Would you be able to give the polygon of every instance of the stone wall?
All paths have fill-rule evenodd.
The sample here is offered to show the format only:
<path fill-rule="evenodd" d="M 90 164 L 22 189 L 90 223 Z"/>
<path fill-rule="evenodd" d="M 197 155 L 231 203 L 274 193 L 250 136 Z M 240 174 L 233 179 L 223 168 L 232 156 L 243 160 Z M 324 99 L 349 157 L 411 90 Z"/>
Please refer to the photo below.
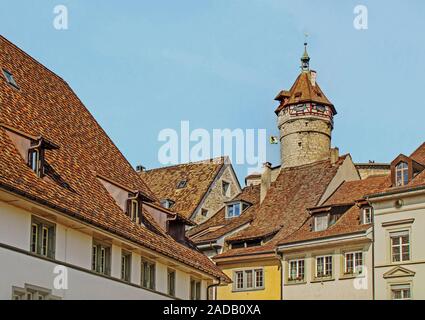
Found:
<path fill-rule="evenodd" d="M 200 223 L 206 221 L 220 209 L 224 206 L 224 202 L 230 200 L 234 197 L 241 192 L 237 179 L 233 173 L 231 166 L 226 164 L 225 168 L 222 172 L 216 179 L 213 183 L 202 205 L 196 212 L 194 216 L 194 223 Z M 222 184 L 223 181 L 230 183 L 230 189 L 229 196 L 225 196 L 223 193 Z M 202 215 L 202 209 L 209 211 L 206 217 Z"/>
<path fill-rule="evenodd" d="M 284 167 L 296 166 L 310 163 L 328 158 L 330 155 L 332 126 L 330 119 L 308 116 L 310 117 L 302 116 L 292 117 L 287 114 L 281 114 L 279 117 L 279 124 L 281 144 L 281 160 Z"/>

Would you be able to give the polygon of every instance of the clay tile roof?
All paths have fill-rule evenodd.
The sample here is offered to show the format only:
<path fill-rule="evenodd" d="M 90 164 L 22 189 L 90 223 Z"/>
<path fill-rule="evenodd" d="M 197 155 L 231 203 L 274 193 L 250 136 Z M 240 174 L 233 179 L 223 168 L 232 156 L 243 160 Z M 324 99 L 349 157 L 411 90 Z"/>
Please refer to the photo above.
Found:
<path fill-rule="evenodd" d="M 327 199 L 323 205 L 324 206 L 347 204 L 353 203 L 358 200 L 362 199 L 365 195 L 381 191 L 391 186 L 391 180 L 389 175 L 382 175 L 380 176 L 371 176 L 363 180 L 351 181 L 345 182 Z"/>
<path fill-rule="evenodd" d="M 336 165 L 332 165 L 328 159 L 311 164 L 288 168 L 282 168 L 277 178 L 272 184 L 259 208 L 255 218 L 251 226 L 232 236 L 229 240 L 234 241 L 238 241 L 267 236 L 277 232 L 289 232 L 303 223 L 308 216 L 307 208 L 317 205 L 322 195 L 330 182 L 336 173 L 341 161 Z"/>
<path fill-rule="evenodd" d="M 186 218 L 189 219 L 201 201 L 223 166 L 227 159 L 222 157 L 206 161 L 194 162 L 143 171 L 140 174 L 149 186 L 155 195 L 160 199 L 169 199 L 175 202 L 170 210 L 178 212 Z M 178 183 L 184 180 L 187 182 L 186 187 L 182 188 L 177 188 Z"/>
<path fill-rule="evenodd" d="M 240 194 L 234 197 L 231 201 L 244 201 L 252 204 L 249 208 L 242 212 L 241 216 L 231 219 L 227 219 L 225 215 L 226 211 L 225 207 L 222 208 L 208 220 L 200 225 L 191 229 L 187 232 L 187 236 L 191 237 L 192 241 L 198 244 L 213 241 L 245 225 L 253 220 L 255 212 L 256 212 L 260 201 L 260 185 L 250 186 L 244 188 Z M 208 228 L 212 231 L 206 232 Z"/>
<path fill-rule="evenodd" d="M 425 142 L 424 142 L 411 154 L 410 158 L 411 158 L 415 161 L 421 164 L 425 165 Z"/>
<path fill-rule="evenodd" d="M 309 217 L 301 227 L 293 233 L 280 240 L 278 244 L 286 244 L 329 237 L 346 234 L 350 234 L 367 230 L 370 228 L 370 224 L 360 224 L 360 208 L 355 202 L 362 199 L 367 194 L 384 190 L 391 184 L 389 175 L 372 177 L 362 180 L 344 182 L 331 196 L 322 206 L 336 206 L 344 205 L 346 206 L 334 209 L 343 214 L 336 222 L 336 223 L 325 230 L 316 232 L 312 230 L 313 220 L 313 216 Z"/>
<path fill-rule="evenodd" d="M 229 280 L 209 259 L 198 251 L 187 248 L 158 231 L 154 232 L 146 227 L 132 222 L 116 203 L 113 198 L 98 180 L 98 176 L 105 177 L 131 190 L 139 191 L 155 201 L 155 197 L 146 184 L 135 171 L 71 89 L 66 82 L 4 38 L 0 36 L 0 67 L 11 72 L 19 87 L 17 89 L 8 84 L 5 78 L 0 73 L 0 105 L 1 123 L 5 126 L 0 126 L 0 187 L 20 195 L 105 230 L 116 234 L 142 246 L 214 276 Z M 5 127 L 11 127 L 30 136 L 46 138 L 59 148 L 55 150 L 46 150 L 45 160 L 57 179 L 39 178 L 27 165 L 7 133 Z"/>
<path fill-rule="evenodd" d="M 311 72 L 301 72 L 294 83 L 289 92 L 289 97 L 286 102 L 282 102 L 275 112 L 278 113 L 287 106 L 302 103 L 311 102 L 326 105 L 331 107 L 336 115 L 336 111 L 333 105 L 328 99 L 322 91 L 317 82 L 313 86 L 311 79 Z M 286 93 L 283 97 L 280 93 L 277 97 L 286 98 L 288 95 L 287 90 Z"/>

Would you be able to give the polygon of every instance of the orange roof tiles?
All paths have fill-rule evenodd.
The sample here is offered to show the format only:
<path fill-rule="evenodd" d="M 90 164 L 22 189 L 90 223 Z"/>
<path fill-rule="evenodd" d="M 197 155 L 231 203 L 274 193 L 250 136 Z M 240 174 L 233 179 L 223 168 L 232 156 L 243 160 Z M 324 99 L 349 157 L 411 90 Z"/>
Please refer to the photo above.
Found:
<path fill-rule="evenodd" d="M 140 245 L 217 277 L 229 280 L 208 258 L 199 252 L 185 247 L 164 234 L 152 231 L 147 228 L 132 222 L 124 213 L 97 178 L 98 175 L 108 178 L 132 190 L 137 190 L 155 200 L 154 194 L 134 170 L 65 81 L 43 66 L 3 37 L 0 37 L 0 67 L 10 71 L 19 86 L 19 90 L 9 85 L 4 77 L 0 75 L 0 105 L 1 123 L 33 136 L 42 136 L 59 146 L 58 150 L 46 151 L 46 161 L 55 174 L 71 187 L 67 188 L 51 179 L 41 179 L 29 168 L 4 129 L 0 125 L 0 187 L 19 194 L 64 213 L 123 237 Z"/>
<path fill-rule="evenodd" d="M 170 210 L 178 212 L 189 220 L 211 185 L 222 168 L 226 159 L 224 158 L 217 158 L 212 160 L 196 162 L 154 169 L 141 172 L 140 174 L 144 180 L 149 186 L 155 195 L 160 199 L 169 199 L 175 202 Z M 187 180 L 187 185 L 183 188 L 177 188 L 178 183 L 183 180 Z"/>

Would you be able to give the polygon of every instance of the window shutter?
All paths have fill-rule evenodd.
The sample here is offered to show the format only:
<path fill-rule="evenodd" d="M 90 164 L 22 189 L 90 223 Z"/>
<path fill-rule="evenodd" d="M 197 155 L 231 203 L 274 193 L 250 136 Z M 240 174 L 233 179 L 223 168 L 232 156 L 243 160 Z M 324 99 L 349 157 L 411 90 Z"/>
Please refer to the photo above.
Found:
<path fill-rule="evenodd" d="M 105 273 L 108 275 L 110 275 L 111 263 L 111 248 L 109 247 L 107 248 L 105 248 Z"/>
<path fill-rule="evenodd" d="M 131 199 L 127 199 L 126 210 L 126 214 L 129 216 L 131 216 Z"/>

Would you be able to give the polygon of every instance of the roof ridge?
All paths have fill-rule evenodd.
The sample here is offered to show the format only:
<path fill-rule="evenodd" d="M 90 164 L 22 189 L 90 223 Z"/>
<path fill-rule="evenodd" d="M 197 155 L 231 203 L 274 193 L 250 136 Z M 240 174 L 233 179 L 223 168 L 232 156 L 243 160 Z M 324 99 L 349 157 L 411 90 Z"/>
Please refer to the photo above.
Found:
<path fill-rule="evenodd" d="M 216 157 L 208 159 L 191 162 L 181 163 L 176 164 L 167 166 L 159 167 L 147 170 L 142 171 L 141 174 L 143 173 L 150 172 L 158 170 L 163 170 L 168 169 L 185 166 L 201 164 L 205 163 L 206 164 L 211 163 L 218 164 L 222 165 L 226 163 L 225 159 L 229 157 L 227 156 L 218 156 L 220 157 Z M 219 159 L 220 159 L 224 160 L 217 163 L 214 162 Z"/>

